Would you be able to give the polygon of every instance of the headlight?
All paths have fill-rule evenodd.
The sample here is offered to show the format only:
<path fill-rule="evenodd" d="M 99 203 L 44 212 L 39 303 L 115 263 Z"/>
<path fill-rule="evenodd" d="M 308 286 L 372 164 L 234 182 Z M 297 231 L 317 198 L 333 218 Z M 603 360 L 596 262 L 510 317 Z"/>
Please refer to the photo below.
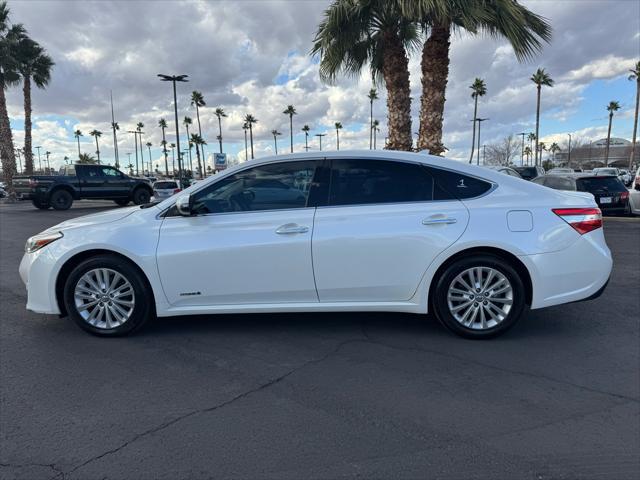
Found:
<path fill-rule="evenodd" d="M 53 232 L 51 233 L 45 233 L 39 234 L 29 238 L 26 243 L 25 248 L 25 253 L 32 253 L 59 239 L 63 237 L 62 232 Z"/>

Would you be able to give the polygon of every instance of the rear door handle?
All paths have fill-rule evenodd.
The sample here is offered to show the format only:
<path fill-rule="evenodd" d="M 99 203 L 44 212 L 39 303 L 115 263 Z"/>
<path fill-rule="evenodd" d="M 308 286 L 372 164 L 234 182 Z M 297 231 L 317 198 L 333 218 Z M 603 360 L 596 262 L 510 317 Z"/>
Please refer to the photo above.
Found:
<path fill-rule="evenodd" d="M 456 218 L 449 217 L 441 218 L 430 218 L 424 219 L 422 222 L 423 225 L 429 225 L 450 224 L 454 224 L 458 221 L 457 220 Z"/>
<path fill-rule="evenodd" d="M 284 234 L 282 235 L 291 234 L 297 234 L 306 233 L 310 230 L 307 226 L 303 226 L 293 223 L 289 223 L 281 226 L 277 228 L 275 232 L 278 234 Z"/>

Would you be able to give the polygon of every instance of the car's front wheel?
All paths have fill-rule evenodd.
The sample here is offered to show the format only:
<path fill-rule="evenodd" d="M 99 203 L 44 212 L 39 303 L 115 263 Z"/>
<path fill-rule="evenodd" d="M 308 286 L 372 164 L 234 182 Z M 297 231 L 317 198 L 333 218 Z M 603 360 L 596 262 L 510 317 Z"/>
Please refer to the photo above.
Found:
<path fill-rule="evenodd" d="M 133 196 L 133 200 L 134 204 L 139 205 L 149 203 L 151 196 L 151 192 L 142 186 L 134 191 Z"/>
<path fill-rule="evenodd" d="M 514 325 L 523 315 L 527 309 L 524 283 L 519 274 L 509 263 L 498 257 L 487 255 L 474 255 L 457 261 L 447 267 L 438 278 L 433 293 L 432 304 L 438 319 L 449 329 L 459 335 L 469 338 L 489 338 L 503 333 Z"/>
<path fill-rule="evenodd" d="M 73 269 L 66 282 L 64 290 L 64 302 L 70 317 L 83 329 L 93 334 L 101 336 L 121 336 L 137 330 L 154 314 L 153 300 L 147 293 L 150 289 L 142 275 L 135 266 L 117 256 L 107 255 L 99 255 L 83 261 Z"/>

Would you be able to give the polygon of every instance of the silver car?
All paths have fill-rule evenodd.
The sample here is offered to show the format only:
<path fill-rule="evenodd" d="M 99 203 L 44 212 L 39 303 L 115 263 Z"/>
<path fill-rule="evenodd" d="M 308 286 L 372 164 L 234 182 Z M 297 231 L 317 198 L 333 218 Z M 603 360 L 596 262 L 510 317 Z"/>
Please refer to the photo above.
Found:
<path fill-rule="evenodd" d="M 164 200 L 181 191 L 181 190 L 177 182 L 172 180 L 165 180 L 163 181 L 156 181 L 153 185 L 153 196 L 156 201 L 160 201 Z"/>

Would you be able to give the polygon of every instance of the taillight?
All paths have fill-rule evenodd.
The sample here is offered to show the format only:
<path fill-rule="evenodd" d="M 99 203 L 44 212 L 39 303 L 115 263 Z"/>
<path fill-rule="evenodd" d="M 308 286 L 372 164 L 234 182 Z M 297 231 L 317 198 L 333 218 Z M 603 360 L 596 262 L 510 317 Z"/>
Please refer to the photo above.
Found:
<path fill-rule="evenodd" d="M 623 200 L 627 200 L 629 197 L 629 192 L 627 191 L 620 193 L 620 199 Z"/>
<path fill-rule="evenodd" d="M 179 188 L 175 189 L 174 188 L 173 194 L 177 194 L 177 193 L 181 192 L 181 189 Z"/>
<path fill-rule="evenodd" d="M 38 181 L 36 179 L 30 178 L 29 181 L 29 187 L 36 187 L 38 185 Z"/>
<path fill-rule="evenodd" d="M 560 209 L 552 209 L 552 211 L 566 222 L 580 234 L 582 235 L 602 227 L 602 214 L 600 208 L 562 208 Z"/>

